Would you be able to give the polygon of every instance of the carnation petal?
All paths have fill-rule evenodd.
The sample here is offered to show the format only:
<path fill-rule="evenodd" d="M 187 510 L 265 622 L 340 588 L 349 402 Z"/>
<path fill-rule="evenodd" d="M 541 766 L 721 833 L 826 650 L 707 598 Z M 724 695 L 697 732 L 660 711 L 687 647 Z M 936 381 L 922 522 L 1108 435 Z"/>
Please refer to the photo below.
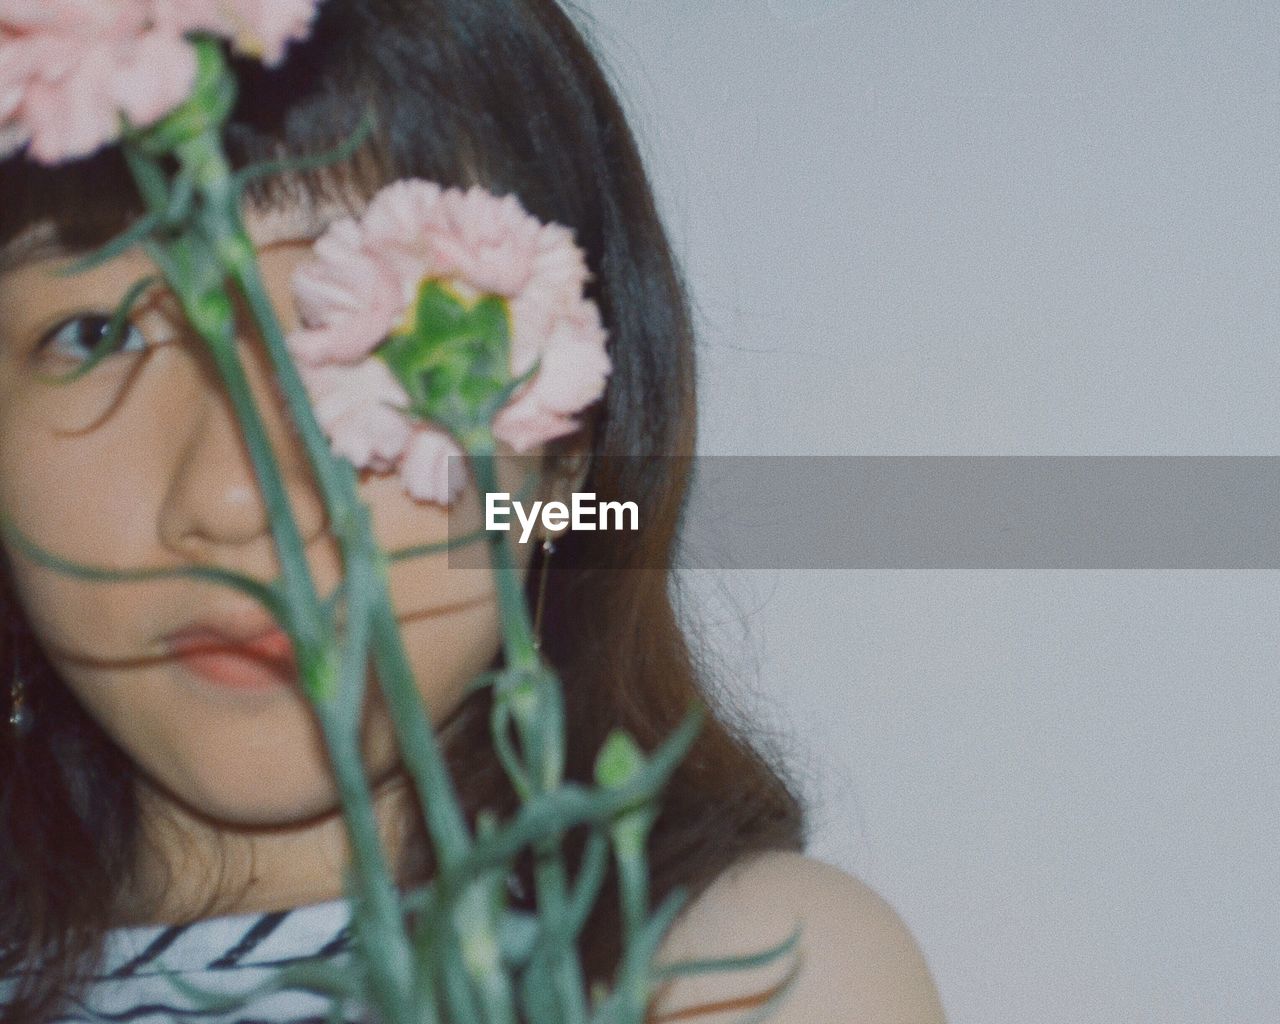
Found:
<path fill-rule="evenodd" d="M 375 255 L 395 274 L 406 307 L 412 302 L 423 279 L 444 274 L 447 270 L 434 261 L 430 239 L 445 228 L 444 213 L 440 206 L 441 188 L 434 183 L 414 179 L 398 181 L 380 191 L 365 209 L 361 224 L 364 248 Z"/>
<path fill-rule="evenodd" d="M 309 32 L 319 0 L 167 0 L 157 6 L 156 19 L 163 28 L 172 33 L 202 32 L 228 38 L 238 52 L 261 60 L 268 66 L 274 66 L 282 60 L 289 42 L 305 38 Z"/>
<path fill-rule="evenodd" d="M 305 328 L 294 333 L 288 345 L 299 358 L 315 363 L 331 360 L 353 362 L 373 351 L 402 318 L 407 307 L 399 281 L 389 266 L 365 252 L 361 228 L 349 217 L 332 225 L 314 246 L 315 256 L 295 269 L 291 282 L 296 302 Z"/>
<path fill-rule="evenodd" d="M 404 450 L 412 435 L 412 428 L 404 417 L 392 410 L 375 406 L 362 406 L 330 422 L 330 430 L 335 453 L 345 456 L 358 468 L 368 467 L 381 472 L 391 469 Z"/>
<path fill-rule="evenodd" d="M 116 105 L 135 126 L 148 126 L 181 104 L 191 93 L 197 73 L 197 63 L 194 49 L 182 40 L 156 32 L 150 32 L 139 39 L 133 52 L 119 61 L 112 79 L 112 90 Z"/>
<path fill-rule="evenodd" d="M 531 392 L 503 408 L 493 420 L 493 433 L 497 439 L 506 443 L 518 454 L 525 454 L 535 447 L 554 439 L 574 432 L 581 425 L 571 417 L 558 414 L 542 406 Z"/>
<path fill-rule="evenodd" d="M 380 341 L 403 320 L 425 281 L 437 279 L 469 302 L 486 293 L 504 298 L 511 320 L 509 373 L 520 376 L 541 359 L 538 373 L 518 390 L 492 420 L 493 435 L 519 453 L 581 428 L 575 415 L 602 395 L 612 368 L 598 306 L 583 293 L 590 276 L 584 255 L 566 226 L 539 223 L 513 195 L 497 196 L 480 187 L 443 189 L 431 182 L 411 178 L 386 187 L 371 200 L 361 218 L 339 222 L 315 245 L 315 256 L 294 275 L 294 288 L 304 325 L 287 339 L 291 350 L 313 369 L 352 375 L 351 389 L 376 391 L 377 382 L 356 383 L 354 377 Z M 415 430 L 395 465 L 407 493 L 416 499 L 448 504 L 466 480 L 450 479 L 448 455 L 463 455 L 458 443 L 438 425 L 405 418 Z M 388 465 L 402 434 L 388 421 L 388 439 L 380 448 L 373 423 L 361 419 L 350 395 L 331 382 L 314 394 L 335 447 L 352 456 Z M 354 438 L 342 432 L 357 421 L 364 433 Z"/>
<path fill-rule="evenodd" d="M 389 405 L 406 405 L 407 397 L 385 364 L 375 358 L 369 358 L 354 367 L 336 366 L 300 366 L 300 373 L 311 400 L 317 421 L 330 437 L 335 453 L 345 456 L 357 467 L 369 466 L 383 470 L 390 468 L 409 442 L 413 427 L 405 416 Z"/>
<path fill-rule="evenodd" d="M 188 96 L 195 77 L 195 58 L 188 43 L 174 33 L 151 28 L 152 4 L 146 0 L 119 0 L 110 4 L 95 0 L 43 0 L 38 4 L 7 0 L 0 9 L 0 125 L 6 153 L 25 142 L 31 158 L 47 165 L 88 155 L 119 137 L 122 114 L 138 127 L 148 126 L 178 106 Z"/>
<path fill-rule="evenodd" d="M 456 460 L 450 463 L 450 456 L 464 457 L 465 453 L 446 433 L 432 426 L 424 426 L 415 433 L 400 465 L 400 472 L 408 493 L 417 500 L 432 502 L 447 506 L 465 486 L 467 478 L 463 463 Z"/>
<path fill-rule="evenodd" d="M 531 384 L 539 402 L 553 412 L 567 414 L 578 411 L 601 396 L 611 369 L 611 361 L 603 349 L 589 344 L 564 343 L 548 349 L 541 356 L 542 361 L 538 372 Z"/>
<path fill-rule="evenodd" d="M 48 25 L 53 19 L 57 10 L 56 6 L 50 4 L 45 0 L 0 0 L 0 29 L 7 29 L 13 31 L 28 31 Z"/>
<path fill-rule="evenodd" d="M 117 116 L 109 103 L 104 103 L 102 97 L 108 87 L 97 61 L 90 55 L 83 66 L 68 76 L 55 88 L 38 82 L 30 87 L 24 105 L 24 113 L 30 135 L 29 155 L 38 162 L 49 165 L 89 155 L 114 139 L 118 130 Z"/>

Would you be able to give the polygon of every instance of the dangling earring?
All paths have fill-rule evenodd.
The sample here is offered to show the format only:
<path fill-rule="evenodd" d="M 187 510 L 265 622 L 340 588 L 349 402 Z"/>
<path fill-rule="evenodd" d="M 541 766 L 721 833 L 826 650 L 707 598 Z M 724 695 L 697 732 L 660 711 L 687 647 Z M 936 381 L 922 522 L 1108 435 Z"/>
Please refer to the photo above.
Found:
<path fill-rule="evenodd" d="M 10 690 L 10 699 L 11 707 L 9 717 L 9 724 L 15 736 L 20 739 L 30 734 L 35 725 L 35 718 L 27 700 L 26 683 L 17 649 L 14 647 L 14 670 Z"/>
<path fill-rule="evenodd" d="M 539 576 L 533 626 L 534 632 L 534 646 L 536 650 L 541 650 L 541 625 L 547 578 L 548 563 L 554 550 L 554 542 L 548 537 L 543 539 L 541 546 L 542 554 L 539 569 Z"/>

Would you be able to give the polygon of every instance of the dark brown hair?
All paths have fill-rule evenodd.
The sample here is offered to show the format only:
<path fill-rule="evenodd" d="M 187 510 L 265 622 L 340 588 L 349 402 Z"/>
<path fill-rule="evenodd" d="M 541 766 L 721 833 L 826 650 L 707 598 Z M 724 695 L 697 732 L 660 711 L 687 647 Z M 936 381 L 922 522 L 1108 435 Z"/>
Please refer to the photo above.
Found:
<path fill-rule="evenodd" d="M 620 725 L 651 750 L 676 727 L 696 695 L 709 705 L 703 729 L 666 790 L 649 847 L 654 905 L 679 884 L 695 897 L 730 865 L 755 852 L 802 849 L 807 838 L 804 808 L 774 741 L 748 725 L 718 689 L 710 658 L 692 646 L 673 604 L 672 562 L 689 485 L 689 460 L 645 456 L 690 456 L 695 442 L 694 348 L 689 305 L 637 148 L 613 90 L 577 27 L 555 0 L 326 0 L 312 34 L 276 71 L 238 63 L 241 94 L 226 137 L 235 162 L 320 151 L 340 140 L 370 105 L 379 123 L 375 142 L 344 170 L 364 196 L 390 180 L 412 176 L 515 193 L 534 216 L 572 227 L 594 273 L 590 294 L 600 303 L 614 369 L 591 424 L 592 452 L 596 459 L 583 486 L 602 500 L 635 500 L 646 528 L 638 532 L 570 533 L 559 540 L 547 574 L 542 649 L 563 679 L 568 729 L 568 778 L 590 784 L 594 757 L 609 730 Z M 0 627 L 13 627 L 0 634 L 0 688 L 7 690 L 17 656 L 23 659 L 39 727 L 22 743 L 0 728 L 0 946 L 11 951 L 0 969 L 37 964 L 5 1019 L 27 1023 L 44 1018 L 92 972 L 109 919 L 111 894 L 127 870 L 138 827 L 128 759 L 80 708 L 32 639 L 0 568 Z M 45 218 L 56 223 L 62 245 L 75 249 L 101 242 L 138 212 L 134 190 L 117 153 L 107 152 L 51 170 L 14 158 L 0 165 L 0 245 Z M 447 722 L 446 755 L 469 818 L 482 806 L 510 815 L 519 805 L 494 753 L 489 732 L 490 689 L 468 696 Z M 579 944 L 590 979 L 611 980 L 621 944 L 617 881 L 613 867 Z M 290 197 L 288 182 L 276 181 L 253 196 L 261 204 Z M 325 192 L 333 175 L 301 179 L 310 196 Z M 571 869 L 576 867 L 584 838 L 577 829 L 567 839 Z M 412 874 L 432 872 L 426 843 Z"/>

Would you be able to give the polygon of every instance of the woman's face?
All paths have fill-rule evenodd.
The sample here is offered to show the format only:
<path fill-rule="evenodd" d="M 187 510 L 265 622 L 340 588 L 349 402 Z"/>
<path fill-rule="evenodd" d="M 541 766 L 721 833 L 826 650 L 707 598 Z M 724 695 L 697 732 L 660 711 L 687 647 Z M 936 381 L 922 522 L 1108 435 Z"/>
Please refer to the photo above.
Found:
<path fill-rule="evenodd" d="M 0 275 L 0 505 L 29 539 L 64 558 L 119 570 L 149 567 L 212 566 L 270 582 L 281 571 L 266 514 L 241 432 L 209 357 L 186 326 L 171 295 L 159 288 L 143 297 L 123 346 L 78 380 L 64 386 L 41 382 L 36 374 L 66 373 L 84 360 L 102 324 L 133 283 L 156 269 L 136 252 L 78 276 L 55 276 L 63 261 L 28 262 Z M 239 826 L 280 825 L 304 821 L 333 810 L 337 801 L 310 707 L 295 684 L 245 690 L 209 681 L 179 660 L 165 639 L 175 631 L 262 609 L 239 592 L 185 576 L 145 582 L 94 582 L 43 567 L 9 544 L 15 587 L 43 649 L 84 706 L 163 793 L 207 818 Z M 493 588 L 487 570 L 449 567 L 443 553 L 390 564 L 391 595 L 418 687 L 437 726 L 458 705 L 467 683 L 493 659 L 500 642 Z M 269 432 L 321 596 L 330 594 L 340 578 L 340 558 L 305 457 L 275 391 L 268 358 L 257 336 L 245 329 L 239 338 L 242 360 Z M 387 551 L 446 538 L 446 509 L 409 498 L 396 476 L 365 473 L 361 476 L 360 494 L 371 510 L 376 540 Z M 289 277 L 324 224 L 301 213 L 248 218 L 269 290 L 287 331 L 295 325 Z M 381 701 L 370 699 L 362 739 L 373 778 L 389 775 L 396 764 L 393 737 Z M 513 460 L 504 460 L 507 489 L 519 490 Z M 516 546 L 521 567 L 527 567 L 533 544 Z"/>

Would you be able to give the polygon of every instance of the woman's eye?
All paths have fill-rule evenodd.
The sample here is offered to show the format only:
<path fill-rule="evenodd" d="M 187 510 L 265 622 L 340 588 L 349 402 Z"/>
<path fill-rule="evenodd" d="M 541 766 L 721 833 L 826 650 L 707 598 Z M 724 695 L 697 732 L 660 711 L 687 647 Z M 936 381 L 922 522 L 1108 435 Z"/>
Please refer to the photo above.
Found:
<path fill-rule="evenodd" d="M 38 351 L 45 351 L 51 348 L 58 354 L 74 359 L 84 359 L 90 357 L 94 348 L 110 332 L 111 316 L 89 314 L 70 318 L 46 333 L 37 344 Z M 122 351 L 141 351 L 146 349 L 145 339 L 137 327 L 126 322 L 121 333 L 115 340 L 108 355 Z"/>

